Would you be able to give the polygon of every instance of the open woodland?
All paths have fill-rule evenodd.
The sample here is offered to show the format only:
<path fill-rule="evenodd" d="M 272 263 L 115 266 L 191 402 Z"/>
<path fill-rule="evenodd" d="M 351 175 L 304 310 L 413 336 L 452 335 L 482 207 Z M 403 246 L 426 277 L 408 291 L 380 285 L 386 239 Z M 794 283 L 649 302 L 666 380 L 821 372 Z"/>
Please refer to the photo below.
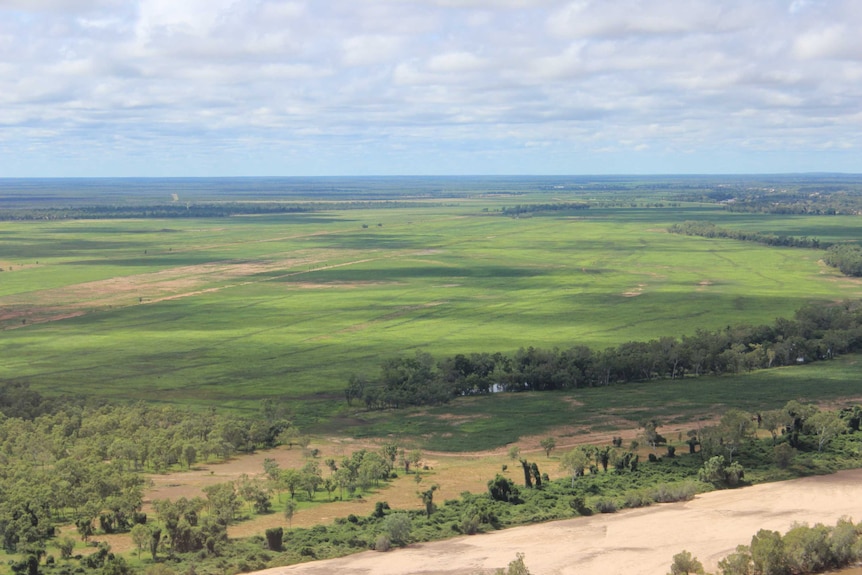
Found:
<path fill-rule="evenodd" d="M 748 471 L 742 483 L 772 480 L 862 465 L 851 415 L 836 438 L 820 443 L 813 412 L 794 415 L 789 400 L 827 412 L 858 404 L 861 334 L 858 323 L 815 325 L 821 316 L 799 310 L 838 310 L 842 318 L 861 318 L 862 279 L 829 263 L 827 247 L 840 246 L 852 258 L 860 238 L 862 179 L 848 176 L 775 176 L 775 177 L 348 178 L 187 180 L 0 180 L 0 404 L 7 480 L 71 469 L 65 459 L 86 454 L 84 460 L 111 470 L 104 487 L 81 488 L 81 504 L 53 499 L 44 511 L 0 509 L 0 525 L 38 516 L 75 534 L 76 521 L 92 521 L 92 537 L 124 552 L 129 570 L 160 567 L 186 573 L 190 560 L 166 562 L 185 541 L 189 548 L 207 555 L 203 572 L 229 572 L 356 551 L 380 544 L 369 534 L 398 509 L 426 510 L 427 525 L 414 518 L 413 541 L 442 537 L 429 512 L 467 491 L 441 529 L 450 535 L 633 505 L 629 488 L 609 481 L 614 470 L 655 479 L 639 480 L 644 489 L 683 482 L 682 467 L 696 482 L 699 468 L 724 451 L 725 438 L 702 433 L 731 413 L 785 412 L 788 435 L 779 440 L 763 426 L 747 431 L 739 455 Z M 429 369 L 442 371 L 446 360 L 471 354 L 517 359 L 525 350 L 587 349 L 596 354 L 707 334 L 754 334 L 757 326 L 774 326 L 769 339 L 749 339 L 726 344 L 738 359 L 703 374 L 687 368 L 632 370 L 633 377 L 551 390 L 512 392 L 519 379 L 491 371 L 490 381 L 510 391 L 451 394 L 445 400 L 410 406 L 351 400 L 348 385 L 359 378 L 371 389 L 385 367 L 406 358 L 429 358 Z M 544 511 L 534 488 L 526 498 L 530 513 L 511 513 L 489 508 L 486 484 L 497 476 L 521 484 L 521 459 L 540 465 L 549 482 L 542 493 L 582 499 L 557 499 Z M 612 437 L 624 437 L 609 474 L 586 473 L 594 490 L 574 493 L 568 489 L 563 453 L 584 443 L 611 446 Z M 191 534 L 184 541 L 171 529 L 169 508 L 153 502 L 219 495 L 216 480 L 231 481 L 238 498 L 245 484 L 246 502 L 221 521 L 210 505 L 175 510 L 173 529 L 186 520 Z M 296 524 L 359 525 L 355 538 L 319 551 L 317 535 L 289 529 L 294 525 L 283 513 L 287 501 L 297 501 Z M 162 526 L 151 561 L 130 543 L 136 513 Z M 775 470 L 767 464 L 776 441 L 798 451 L 800 460 Z M 301 484 L 280 483 L 286 469 L 304 470 L 321 478 L 303 498 Z M 86 505 L 88 493 L 129 497 L 116 511 Z M 384 476 L 370 472 L 373 457 L 350 456 L 394 450 Z M 22 573 L 27 567 L 25 541 L 3 544 Z M 227 538 L 259 536 L 244 544 L 242 561 L 224 551 Z M 36 553 L 48 573 L 80 566 Z M 286 549 L 280 556 L 261 532 L 281 528 Z M 737 485 L 739 478 L 704 480 L 694 491 Z M 25 433 L 51 448 L 28 450 L 16 433 Z M 352 480 L 338 484 L 335 469 L 357 468 Z M 720 238 L 674 230 L 722 229 Z M 76 552 L 102 553 L 76 536 Z M 664 434 L 660 443 L 649 440 L 649 420 Z M 761 351 L 774 368 L 746 360 Z M 786 322 L 800 321 L 791 341 Z M 687 440 L 696 437 L 698 452 L 689 454 Z M 116 564 L 93 560 L 92 571 Z M 549 436 L 556 442 L 550 450 L 538 444 Z M 268 548 L 267 559 L 248 550 Z"/>

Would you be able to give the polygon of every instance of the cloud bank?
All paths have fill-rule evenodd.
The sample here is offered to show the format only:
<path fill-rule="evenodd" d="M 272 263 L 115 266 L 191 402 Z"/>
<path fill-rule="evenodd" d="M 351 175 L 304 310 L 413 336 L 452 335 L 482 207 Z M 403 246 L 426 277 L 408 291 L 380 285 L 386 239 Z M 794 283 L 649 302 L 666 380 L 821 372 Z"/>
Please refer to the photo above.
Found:
<path fill-rule="evenodd" d="M 225 0 L 0 0 L 0 176 L 123 175 L 262 175 L 492 173 L 604 173 L 857 171 L 862 141 L 862 6 L 852 0 L 504 0 L 335 0 L 317 1 Z"/>

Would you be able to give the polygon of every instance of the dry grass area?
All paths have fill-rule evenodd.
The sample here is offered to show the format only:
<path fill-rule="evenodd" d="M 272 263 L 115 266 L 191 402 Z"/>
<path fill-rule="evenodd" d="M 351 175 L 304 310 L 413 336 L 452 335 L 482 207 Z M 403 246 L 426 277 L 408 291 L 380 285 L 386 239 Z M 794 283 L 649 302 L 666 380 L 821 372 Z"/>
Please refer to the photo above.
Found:
<path fill-rule="evenodd" d="M 208 287 L 227 282 L 234 282 L 257 274 L 289 269 L 296 266 L 308 264 L 307 260 L 298 257 L 278 260 L 250 262 L 246 261 L 228 261 L 176 267 L 164 270 L 118 277 L 14 295 L 0 298 L 0 306 L 4 311 L 0 323 L 6 329 L 21 326 L 24 319 L 28 323 L 39 323 L 58 320 L 91 312 L 95 310 L 157 302 L 194 295 L 215 289 L 224 289 L 232 284 L 222 285 L 218 288 Z"/>
<path fill-rule="evenodd" d="M 386 501 L 394 508 L 419 509 L 423 506 L 416 492 L 430 485 L 439 485 L 437 497 L 441 500 L 457 498 L 463 491 L 484 492 L 488 481 L 500 472 L 517 481 L 521 480 L 520 464 L 508 458 L 508 446 L 494 450 L 470 453 L 423 452 L 422 471 L 417 475 L 400 473 L 398 478 L 379 490 L 358 499 L 328 503 L 325 494 L 317 493 L 318 505 L 300 509 L 293 518 L 292 525 L 305 527 L 323 523 L 351 514 L 366 515 L 372 512 L 377 501 Z M 282 448 L 241 456 L 222 463 L 202 464 L 189 471 L 149 476 L 151 483 L 145 494 L 145 510 L 151 512 L 152 500 L 202 496 L 205 486 L 237 480 L 244 475 L 251 477 L 262 476 L 264 459 L 270 458 L 278 462 L 281 468 L 300 468 L 306 459 L 301 448 Z M 522 454 L 538 464 L 541 470 L 554 479 L 563 475 L 559 468 L 559 457 L 566 449 L 585 444 L 608 445 L 616 434 L 622 437 L 627 443 L 637 437 L 637 429 L 630 429 L 612 432 L 589 432 L 583 428 L 563 427 L 546 434 L 524 437 L 517 444 Z M 361 449 L 379 450 L 380 444 L 372 441 L 358 441 L 342 438 L 317 438 L 309 445 L 309 449 L 318 449 L 320 463 L 325 475 L 329 472 L 322 463 L 327 458 L 339 459 Z M 230 537 L 243 537 L 261 533 L 267 528 L 286 525 L 280 510 L 269 515 L 259 516 L 229 527 Z M 539 442 L 550 435 L 557 439 L 557 446 L 548 458 Z M 690 426 L 664 426 L 661 431 L 670 438 L 685 432 Z M 116 536 L 111 543 L 116 550 L 130 547 L 123 536 Z M 285 492 L 282 501 L 290 496 Z M 648 454 L 644 449 L 642 458 Z"/>
<path fill-rule="evenodd" d="M 175 267 L 160 271 L 135 274 L 0 297 L 0 329 L 14 329 L 29 324 L 57 321 L 105 309 L 163 302 L 263 282 L 275 281 L 316 271 L 363 263 L 372 260 L 364 259 L 325 266 L 329 253 L 296 254 L 292 257 L 255 260 L 233 260 Z M 289 285 L 302 289 L 363 288 L 365 284 L 354 282 L 337 283 L 301 283 Z"/>
<path fill-rule="evenodd" d="M 643 291 L 647 284 L 640 283 L 634 288 L 630 290 L 621 293 L 625 297 L 636 297 L 642 295 Z"/>
<path fill-rule="evenodd" d="M 105 309 L 162 302 L 264 282 L 276 281 L 313 272 L 372 262 L 379 257 L 368 257 L 368 250 L 351 252 L 351 250 L 314 250 L 291 252 L 290 258 L 278 253 L 252 260 L 244 259 L 216 261 L 192 265 L 178 266 L 158 271 L 126 275 L 100 280 L 0 297 L 0 330 L 19 328 L 28 324 L 51 322 L 83 315 Z M 387 282 L 306 282 L 289 284 L 291 288 L 308 289 L 359 288 Z M 408 249 L 379 256 L 385 258 L 393 258 L 439 252 L 431 249 L 416 253 Z M 233 244 L 199 246 L 195 248 L 173 252 L 177 255 L 232 245 Z M 265 243 L 297 238 L 301 236 L 289 236 L 251 241 Z M 328 235 L 334 232 L 315 232 L 301 237 Z M 332 258 L 350 258 L 350 260 L 331 264 Z M 0 261 L 0 268 L 9 270 L 10 263 Z M 33 266 L 17 265 L 17 269 Z M 430 307 L 441 302 L 431 302 Z"/>
<path fill-rule="evenodd" d="M 468 453 L 424 452 L 419 483 L 415 473 L 403 474 L 386 486 L 361 498 L 344 501 L 327 502 L 325 494 L 317 493 L 318 504 L 298 510 L 290 523 L 297 528 L 329 523 L 348 514 L 369 515 L 377 501 L 387 501 L 392 508 L 409 509 L 422 509 L 422 503 L 416 492 L 431 485 L 439 485 L 436 497 L 440 501 L 457 498 L 463 491 L 484 492 L 488 481 L 500 472 L 518 482 L 522 481 L 520 465 L 508 457 L 508 445 L 494 450 Z M 280 448 L 237 457 L 226 462 L 201 464 L 188 471 L 148 476 L 150 484 L 145 494 L 144 511 L 153 513 L 152 504 L 153 500 L 204 497 L 203 490 L 206 486 L 237 480 L 242 476 L 263 477 L 263 461 L 269 457 L 277 462 L 281 468 L 300 468 L 307 459 L 301 448 Z M 559 455 L 574 447 L 587 444 L 608 445 L 614 436 L 621 436 L 626 444 L 637 438 L 638 429 L 632 428 L 591 433 L 586 427 L 566 426 L 541 435 L 523 437 L 517 444 L 522 454 L 538 464 L 541 470 L 554 479 L 564 475 L 559 468 Z M 381 445 L 374 441 L 359 441 L 346 438 L 315 438 L 308 447 L 319 450 L 318 458 L 324 473 L 328 472 L 322 462 L 328 458 L 339 459 L 361 449 L 377 450 Z M 268 528 L 288 525 L 276 501 L 276 512 L 231 525 L 228 535 L 238 538 L 261 534 Z M 115 551 L 124 552 L 134 550 L 129 535 L 99 535 L 98 539 L 108 542 Z M 663 436 L 674 438 L 691 428 L 691 423 L 679 423 L 661 427 Z M 549 436 L 556 437 L 557 446 L 548 458 L 539 442 Z M 698 421 L 699 426 L 713 424 L 717 421 Z M 649 449 L 641 447 L 641 457 L 646 458 Z M 286 501 L 290 494 L 283 493 L 280 501 Z"/>
<path fill-rule="evenodd" d="M 390 484 L 371 494 L 365 494 L 363 498 L 340 502 L 326 503 L 326 495 L 318 493 L 316 498 L 322 504 L 297 511 L 292 521 L 293 526 L 311 526 L 351 514 L 364 515 L 370 514 L 376 502 L 386 500 L 392 507 L 420 509 L 422 505 L 415 492 L 432 484 L 440 485 L 439 495 L 440 499 L 457 498 L 462 491 L 484 491 L 488 480 L 501 471 L 502 465 L 507 464 L 512 468 L 506 473 L 520 472 L 520 467 L 515 470 L 503 449 L 492 452 L 469 454 L 454 454 L 425 452 L 422 464 L 424 468 L 418 475 L 422 480 L 417 484 L 416 473 L 402 474 Z M 282 468 L 300 468 L 305 460 L 301 448 L 279 448 L 272 450 L 238 457 L 227 462 L 201 465 L 190 471 L 150 476 L 151 484 L 145 495 L 145 510 L 149 511 L 153 500 L 203 496 L 203 488 L 210 485 L 238 480 L 243 474 L 250 477 L 263 476 L 263 461 L 267 458 L 275 459 Z M 331 457 L 337 460 L 359 449 L 379 449 L 379 444 L 339 439 L 324 439 L 311 442 L 309 448 L 320 450 L 319 462 Z M 262 533 L 266 528 L 286 524 L 280 512 L 232 525 L 229 532 L 232 537 L 242 537 Z M 553 477 L 558 475 L 558 464 L 553 453 L 550 461 L 538 446 L 539 439 L 531 439 L 523 443 L 524 452 L 536 451 L 529 456 Z"/>

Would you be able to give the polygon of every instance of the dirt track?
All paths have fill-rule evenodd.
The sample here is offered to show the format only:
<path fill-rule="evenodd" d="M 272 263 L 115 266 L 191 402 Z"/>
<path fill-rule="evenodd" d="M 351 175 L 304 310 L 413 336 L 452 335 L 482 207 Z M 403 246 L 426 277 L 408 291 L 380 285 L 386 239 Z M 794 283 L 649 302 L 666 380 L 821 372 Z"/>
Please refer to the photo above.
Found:
<path fill-rule="evenodd" d="M 718 560 L 735 549 L 736 545 L 749 543 L 752 535 L 762 528 L 786 532 L 794 521 L 832 524 L 844 514 L 858 521 L 862 518 L 862 469 L 837 474 L 700 495 L 693 501 L 517 528 L 488 534 L 415 545 L 388 553 L 367 552 L 342 558 L 260 571 L 258 575 L 322 575 L 333 573 L 344 575 L 472 575 L 503 567 L 519 552 L 524 553 L 527 566 L 534 575 L 605 575 L 611 573 L 654 575 L 668 573 L 672 555 L 686 548 L 702 561 L 708 571 L 714 571 Z"/>

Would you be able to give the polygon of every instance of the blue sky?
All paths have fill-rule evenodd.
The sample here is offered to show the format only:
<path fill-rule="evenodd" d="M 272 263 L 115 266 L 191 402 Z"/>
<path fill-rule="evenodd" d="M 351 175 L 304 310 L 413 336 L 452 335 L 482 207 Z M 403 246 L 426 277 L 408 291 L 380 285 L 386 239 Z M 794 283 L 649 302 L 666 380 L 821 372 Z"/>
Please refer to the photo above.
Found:
<path fill-rule="evenodd" d="M 857 0 L 147 0 L 0 0 L 0 176 L 155 176 L 461 174 L 754 173 L 824 171 L 862 172 L 862 3 Z"/>

